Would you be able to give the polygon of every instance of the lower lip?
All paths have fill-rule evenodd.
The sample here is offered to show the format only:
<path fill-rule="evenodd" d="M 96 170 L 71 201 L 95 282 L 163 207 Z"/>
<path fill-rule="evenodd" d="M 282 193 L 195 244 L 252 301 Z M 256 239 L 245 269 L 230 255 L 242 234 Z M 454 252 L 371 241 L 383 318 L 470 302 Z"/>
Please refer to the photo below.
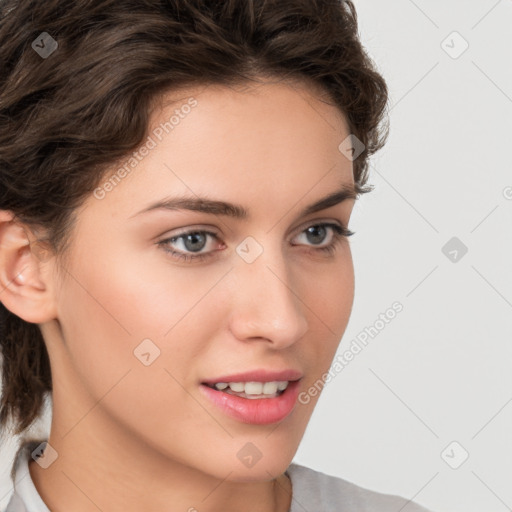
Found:
<path fill-rule="evenodd" d="M 293 410 L 297 401 L 299 390 L 299 381 L 295 381 L 289 383 L 285 391 L 280 395 L 274 398 L 251 399 L 245 398 L 219 391 L 202 384 L 200 388 L 207 398 L 220 408 L 225 414 L 245 423 L 265 425 L 279 422 L 286 418 Z"/>

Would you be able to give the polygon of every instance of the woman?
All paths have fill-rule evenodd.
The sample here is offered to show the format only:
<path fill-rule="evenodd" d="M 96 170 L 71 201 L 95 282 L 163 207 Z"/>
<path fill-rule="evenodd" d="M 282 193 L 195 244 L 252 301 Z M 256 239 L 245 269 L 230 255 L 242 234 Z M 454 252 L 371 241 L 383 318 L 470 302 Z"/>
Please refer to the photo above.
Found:
<path fill-rule="evenodd" d="M 52 422 L 48 440 L 25 437 L 13 467 L 14 492 L 7 511 L 132 510 L 294 512 L 301 510 L 426 511 L 402 498 L 368 490 L 291 462 L 319 397 L 314 385 L 326 375 L 349 319 L 355 290 L 348 224 L 356 198 L 366 191 L 368 157 L 384 145 L 383 118 L 387 100 L 387 87 L 358 40 L 356 14 L 352 2 L 309 0 L 106 0 L 54 1 L 9 0 L 1 2 L 0 155 L 0 267 L 2 315 L 3 390 L 0 417 L 3 428 L 22 435 L 38 416 L 46 393 L 52 391 Z"/>

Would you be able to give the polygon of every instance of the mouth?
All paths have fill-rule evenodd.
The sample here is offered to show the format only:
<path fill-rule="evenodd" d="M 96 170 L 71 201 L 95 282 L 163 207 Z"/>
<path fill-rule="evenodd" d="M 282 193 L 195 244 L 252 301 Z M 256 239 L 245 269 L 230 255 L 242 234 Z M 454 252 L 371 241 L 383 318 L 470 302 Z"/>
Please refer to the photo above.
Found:
<path fill-rule="evenodd" d="M 300 387 L 300 382 L 303 376 L 299 371 L 272 372 L 257 371 L 243 374 L 232 375 L 227 378 L 223 377 L 204 382 L 199 387 L 204 396 L 223 413 L 239 421 L 246 423 L 260 425 L 275 423 L 283 420 L 292 413 L 296 405 Z"/>

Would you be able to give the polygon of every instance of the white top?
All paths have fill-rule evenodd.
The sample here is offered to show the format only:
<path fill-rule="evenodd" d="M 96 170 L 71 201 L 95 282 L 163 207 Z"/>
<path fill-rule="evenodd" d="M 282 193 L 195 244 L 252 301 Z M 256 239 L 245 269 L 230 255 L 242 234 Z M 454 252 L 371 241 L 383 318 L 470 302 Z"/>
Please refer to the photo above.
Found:
<path fill-rule="evenodd" d="M 340 478 L 328 475 L 300 465 L 292 463 L 286 471 L 292 482 L 292 500 L 290 512 L 424 512 L 430 511 L 399 496 L 379 493 L 363 488 Z M 51 512 L 40 496 L 31 478 L 28 466 L 32 451 L 44 440 L 25 442 L 18 451 L 14 465 L 14 490 L 5 512 Z"/>

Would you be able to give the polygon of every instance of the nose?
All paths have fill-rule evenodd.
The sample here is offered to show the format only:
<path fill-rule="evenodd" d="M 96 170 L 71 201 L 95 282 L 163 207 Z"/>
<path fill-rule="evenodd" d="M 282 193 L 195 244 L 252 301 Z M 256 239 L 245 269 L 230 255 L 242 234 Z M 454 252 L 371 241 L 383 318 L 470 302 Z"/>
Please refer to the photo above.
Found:
<path fill-rule="evenodd" d="M 240 340 L 264 339 L 276 348 L 285 348 L 291 345 L 304 336 L 308 329 L 308 323 L 304 313 L 307 309 L 307 297 L 300 297 L 301 290 L 298 282 L 294 279 L 292 271 L 279 250 L 271 252 L 267 248 L 253 263 L 247 263 L 241 259 L 237 261 L 236 266 L 230 274 L 232 291 L 230 295 L 231 301 L 230 329 L 234 336 Z M 308 278 L 301 281 L 307 282 Z"/>

